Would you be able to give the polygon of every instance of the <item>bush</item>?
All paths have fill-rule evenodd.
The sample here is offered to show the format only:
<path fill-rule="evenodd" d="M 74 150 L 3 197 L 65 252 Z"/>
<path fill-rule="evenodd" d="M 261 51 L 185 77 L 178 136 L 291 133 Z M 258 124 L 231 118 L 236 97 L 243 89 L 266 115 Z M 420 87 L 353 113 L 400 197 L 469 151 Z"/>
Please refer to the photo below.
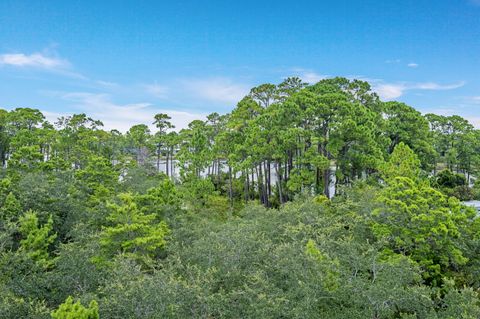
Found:
<path fill-rule="evenodd" d="M 442 191 L 446 195 L 451 197 L 455 197 L 462 201 L 474 199 L 474 193 L 467 184 L 467 181 L 464 175 L 452 172 L 447 169 L 438 173 L 436 176 L 432 177 L 432 185 Z"/>
<path fill-rule="evenodd" d="M 433 185 L 437 187 L 444 188 L 454 188 L 458 186 L 462 186 L 467 184 L 466 178 L 462 175 L 457 173 L 454 173 L 447 169 L 440 171 L 436 176 L 433 177 Z"/>

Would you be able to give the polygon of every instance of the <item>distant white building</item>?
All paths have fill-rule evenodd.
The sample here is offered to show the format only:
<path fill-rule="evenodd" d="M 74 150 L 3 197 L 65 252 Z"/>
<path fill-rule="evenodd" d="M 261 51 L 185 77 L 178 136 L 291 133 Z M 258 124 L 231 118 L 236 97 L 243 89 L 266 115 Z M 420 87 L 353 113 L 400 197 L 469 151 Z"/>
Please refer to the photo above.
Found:
<path fill-rule="evenodd" d="M 472 201 L 467 201 L 461 202 L 465 205 L 468 206 L 473 207 L 478 211 L 480 211 L 480 200 L 470 200 Z"/>

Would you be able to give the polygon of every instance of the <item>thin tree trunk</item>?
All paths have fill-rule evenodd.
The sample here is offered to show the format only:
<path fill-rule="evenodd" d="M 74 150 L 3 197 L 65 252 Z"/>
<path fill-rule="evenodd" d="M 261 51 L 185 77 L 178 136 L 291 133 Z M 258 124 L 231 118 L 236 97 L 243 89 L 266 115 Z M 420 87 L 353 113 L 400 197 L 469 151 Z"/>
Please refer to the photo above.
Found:
<path fill-rule="evenodd" d="M 338 193 L 338 189 L 339 179 L 337 177 L 335 178 L 334 191 L 334 195 L 337 195 Z M 337 172 L 339 168 L 338 167 L 338 163 L 336 163 L 335 169 L 335 173 Z M 348 182 L 348 180 L 345 181 Z M 339 175 L 335 175 L 337 176 Z"/>
<path fill-rule="evenodd" d="M 232 169 L 230 165 L 228 165 L 229 175 L 229 194 L 230 204 L 230 208 L 233 209 L 233 187 L 232 182 L 233 184 L 232 177 Z"/>
<path fill-rule="evenodd" d="M 169 177 L 169 161 L 170 153 L 168 149 L 167 150 L 166 157 L 165 168 L 166 176 Z"/>
<path fill-rule="evenodd" d="M 267 160 L 267 180 L 268 180 L 267 184 L 268 196 L 270 197 L 272 193 L 271 188 L 271 161 L 269 160 Z"/>
<path fill-rule="evenodd" d="M 263 162 L 264 174 L 264 195 L 266 207 L 269 207 L 269 188 L 268 183 L 269 185 L 267 166 L 267 162 Z"/>
<path fill-rule="evenodd" d="M 264 179 L 263 168 L 262 169 L 263 163 L 260 163 L 258 166 L 258 171 L 257 176 L 258 174 L 259 191 L 261 195 L 260 197 L 261 199 L 261 203 L 268 207 L 268 201 L 266 197 L 266 191 L 264 183 Z"/>
<path fill-rule="evenodd" d="M 157 164 L 156 162 L 157 166 L 156 164 L 157 168 L 157 173 L 161 172 L 160 171 L 160 159 L 161 155 L 160 146 L 159 144 L 157 147 Z"/>
<path fill-rule="evenodd" d="M 330 192 L 329 188 L 330 184 L 330 168 L 328 168 L 324 170 L 323 178 L 324 180 L 324 195 L 328 198 L 330 198 Z"/>
<path fill-rule="evenodd" d="M 255 169 L 253 168 L 251 168 L 251 188 L 253 192 L 253 194 L 252 192 L 253 198 L 251 199 L 255 199 L 255 194 L 254 196 L 256 188 L 255 185 Z M 250 196 L 249 197 L 250 199 Z"/>
<path fill-rule="evenodd" d="M 277 163 L 277 165 L 274 165 L 276 169 L 277 179 L 277 184 L 279 195 L 280 204 L 282 204 L 284 203 L 283 196 L 281 181 L 281 174 L 279 166 L 280 166 L 280 163 Z"/>
<path fill-rule="evenodd" d="M 263 179 L 263 177 L 261 173 L 261 165 L 257 165 L 259 166 L 255 166 L 256 173 L 257 177 L 257 185 L 259 197 L 261 203 L 264 204 L 263 193 L 263 188 L 261 180 Z"/>
<path fill-rule="evenodd" d="M 248 169 L 243 172 L 244 176 L 244 193 L 245 203 L 247 203 L 249 198 L 249 180 Z"/>
<path fill-rule="evenodd" d="M 319 167 L 316 167 L 316 193 L 318 194 L 320 187 L 321 176 L 321 172 Z M 322 151 L 322 149 L 321 145 L 319 142 L 317 145 L 317 151 L 320 155 Z"/>
<path fill-rule="evenodd" d="M 330 198 L 330 193 L 329 189 L 330 181 L 330 162 L 328 162 L 328 166 L 324 171 L 323 175 L 324 189 L 324 195 L 328 198 Z M 325 124 L 323 128 L 323 136 L 322 151 L 322 155 L 329 159 L 327 148 L 328 139 L 329 137 L 328 126 L 328 122 Z"/>

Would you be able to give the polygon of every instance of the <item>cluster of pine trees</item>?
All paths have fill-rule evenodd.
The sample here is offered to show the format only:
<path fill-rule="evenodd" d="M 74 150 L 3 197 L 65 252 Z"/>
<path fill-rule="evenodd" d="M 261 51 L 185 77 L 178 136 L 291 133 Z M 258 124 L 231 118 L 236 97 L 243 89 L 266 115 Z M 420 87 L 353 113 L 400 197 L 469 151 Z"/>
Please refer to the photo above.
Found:
<path fill-rule="evenodd" d="M 479 318 L 480 221 L 475 210 L 461 204 L 461 200 L 479 198 L 480 132 L 461 116 L 424 115 L 402 102 L 382 102 L 366 82 L 341 78 L 326 79 L 310 86 L 295 77 L 276 85 L 264 84 L 254 88 L 228 115 L 210 114 L 205 121 L 196 120 L 177 133 L 167 114 L 158 114 L 152 119 L 153 133 L 147 124 L 134 125 L 125 133 L 104 130 L 101 122 L 80 114 L 63 117 L 51 125 L 39 110 L 24 108 L 0 111 L 0 318 L 472 318 Z"/>

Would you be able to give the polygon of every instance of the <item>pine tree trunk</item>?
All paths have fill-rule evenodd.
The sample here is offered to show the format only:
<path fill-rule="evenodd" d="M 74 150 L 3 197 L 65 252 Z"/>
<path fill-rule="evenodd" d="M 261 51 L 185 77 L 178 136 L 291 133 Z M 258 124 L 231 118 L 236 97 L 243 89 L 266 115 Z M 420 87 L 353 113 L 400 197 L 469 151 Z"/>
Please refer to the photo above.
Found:
<path fill-rule="evenodd" d="M 268 179 L 267 186 L 268 196 L 270 197 L 272 193 L 271 190 L 271 161 L 269 160 L 267 160 L 267 181 Z"/>
<path fill-rule="evenodd" d="M 167 150 L 166 157 L 165 168 L 166 176 L 169 177 L 169 161 L 170 153 L 168 149 Z"/>
<path fill-rule="evenodd" d="M 228 165 L 229 177 L 229 191 L 230 207 L 232 210 L 233 206 L 233 187 L 232 182 L 233 184 L 232 177 L 232 169 L 230 165 Z"/>
<path fill-rule="evenodd" d="M 261 180 L 263 177 L 261 174 L 261 166 L 259 165 L 255 167 L 257 179 L 257 184 L 259 199 L 262 204 L 264 204 L 263 195 L 263 189 L 262 185 Z"/>
<path fill-rule="evenodd" d="M 263 162 L 264 174 L 264 193 L 265 205 L 268 209 L 269 205 L 269 200 L 268 185 L 269 181 L 268 180 L 267 163 L 265 162 Z"/>
<path fill-rule="evenodd" d="M 277 163 L 277 165 L 275 165 L 277 177 L 277 184 L 279 195 L 280 204 L 283 204 L 284 202 L 282 188 L 282 182 L 281 178 L 280 163 Z"/>
<path fill-rule="evenodd" d="M 245 203 L 247 203 L 249 198 L 249 178 L 248 169 L 243 172 L 244 176 L 244 193 Z"/>

